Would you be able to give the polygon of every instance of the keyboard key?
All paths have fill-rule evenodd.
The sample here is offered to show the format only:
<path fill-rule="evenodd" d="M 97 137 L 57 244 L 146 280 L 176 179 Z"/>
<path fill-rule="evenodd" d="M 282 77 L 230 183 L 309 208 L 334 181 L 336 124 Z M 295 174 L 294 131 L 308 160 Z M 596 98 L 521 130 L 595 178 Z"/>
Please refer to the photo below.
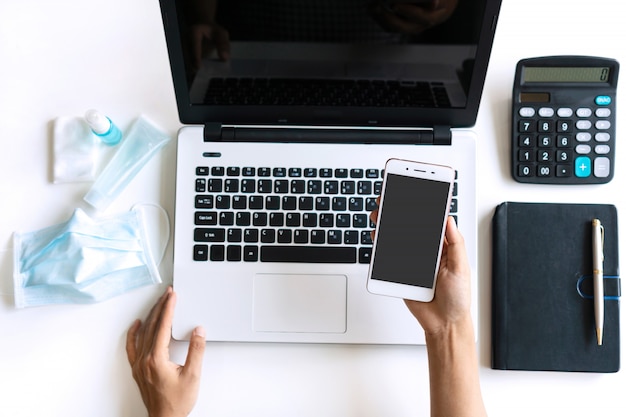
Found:
<path fill-rule="evenodd" d="M 339 182 L 335 180 L 328 180 L 324 182 L 324 193 L 327 194 L 338 194 L 339 192 Z"/>
<path fill-rule="evenodd" d="M 227 241 L 230 242 L 241 242 L 242 240 L 242 229 L 238 229 L 232 228 L 227 230 Z"/>
<path fill-rule="evenodd" d="M 264 200 L 263 197 L 259 196 L 250 196 L 249 201 L 249 209 L 256 210 L 264 209 L 263 208 L 263 204 Z"/>
<path fill-rule="evenodd" d="M 324 169 L 320 169 L 319 174 L 320 177 L 325 178 L 329 178 L 333 176 L 333 170 L 329 168 L 322 168 Z"/>
<path fill-rule="evenodd" d="M 242 175 L 246 177 L 248 177 L 255 176 L 256 170 L 254 167 L 244 167 L 242 171 Z"/>
<path fill-rule="evenodd" d="M 302 229 L 296 229 L 294 233 L 294 243 L 301 244 L 307 244 L 308 242 L 309 237 L 308 230 Z"/>
<path fill-rule="evenodd" d="M 195 215 L 194 224 L 199 225 L 217 225 L 218 217 L 217 212 L 196 212 Z"/>
<path fill-rule="evenodd" d="M 286 218 L 286 226 L 293 227 L 300 227 L 300 223 L 301 215 L 300 213 L 287 213 Z"/>
<path fill-rule="evenodd" d="M 307 184 L 308 195 L 309 194 L 321 194 L 322 190 L 322 182 L 319 180 L 309 180 Z"/>
<path fill-rule="evenodd" d="M 291 183 L 291 193 L 296 194 L 304 194 L 306 191 L 306 184 L 304 180 L 292 180 Z"/>
<path fill-rule="evenodd" d="M 276 196 L 267 196 L 265 199 L 265 208 L 269 210 L 279 210 L 280 208 L 280 201 L 281 203 L 280 197 Z"/>
<path fill-rule="evenodd" d="M 253 225 L 256 226 L 260 227 L 267 226 L 267 213 L 261 212 L 254 212 L 252 216 L 253 221 Z"/>
<path fill-rule="evenodd" d="M 224 167 L 212 167 L 211 171 L 211 175 L 214 176 L 224 176 L 225 171 Z"/>
<path fill-rule="evenodd" d="M 241 261 L 242 257 L 242 250 L 241 246 L 235 245 L 229 245 L 227 248 L 227 252 L 226 259 L 229 261 Z"/>
<path fill-rule="evenodd" d="M 200 209 L 209 209 L 213 208 L 213 196 L 211 195 L 199 195 L 195 196 L 195 208 Z"/>
<path fill-rule="evenodd" d="M 277 239 L 278 243 L 285 244 L 291 243 L 292 239 L 292 230 L 290 229 L 279 229 L 277 233 Z"/>
<path fill-rule="evenodd" d="M 274 168 L 272 172 L 274 177 L 282 178 L 287 176 L 287 172 L 286 168 Z"/>
<path fill-rule="evenodd" d="M 315 200 L 315 209 L 318 211 L 326 211 L 330 210 L 330 198 L 328 197 L 317 197 Z"/>
<path fill-rule="evenodd" d="M 232 201 L 232 208 L 238 210 L 245 210 L 247 207 L 247 199 L 245 196 L 237 195 L 238 196 L 233 196 Z"/>
<path fill-rule="evenodd" d="M 314 204 L 314 202 L 313 197 L 299 197 L 298 202 L 298 206 L 300 211 L 311 210 L 313 210 Z"/>
<path fill-rule="evenodd" d="M 228 176 L 232 176 L 236 177 L 240 175 L 240 168 L 238 167 L 228 167 L 226 171 L 226 175 Z"/>
<path fill-rule="evenodd" d="M 353 230 L 349 230 L 344 232 L 344 244 L 349 244 L 354 245 L 358 244 L 359 238 L 359 234 L 358 232 Z"/>
<path fill-rule="evenodd" d="M 212 245 L 210 249 L 210 260 L 213 261 L 224 261 L 225 257 L 225 247 L 222 245 Z"/>
<path fill-rule="evenodd" d="M 210 178 L 208 184 L 208 191 L 214 193 L 221 192 L 223 191 L 223 187 L 222 180 L 218 178 Z"/>
<path fill-rule="evenodd" d="M 198 178 L 195 182 L 195 188 L 196 192 L 205 192 L 206 190 L 206 186 L 207 182 L 206 179 L 202 178 Z"/>
<path fill-rule="evenodd" d="M 356 248 L 350 247 L 339 247 L 317 246 L 313 247 L 301 246 L 263 246 L 261 249 L 261 254 L 260 258 L 262 262 L 284 262 L 307 263 L 356 263 Z"/>
<path fill-rule="evenodd" d="M 274 243 L 275 241 L 275 235 L 276 233 L 274 229 L 262 229 L 260 235 L 261 244 L 262 243 Z"/>
<path fill-rule="evenodd" d="M 256 246 L 244 246 L 243 251 L 243 258 L 245 262 L 254 262 L 258 261 L 258 247 Z"/>
<path fill-rule="evenodd" d="M 342 238 L 341 240 L 342 235 L 340 231 L 336 230 L 329 230 L 327 234 L 327 243 L 330 244 L 341 244 Z"/>
<path fill-rule="evenodd" d="M 368 247 L 361 247 L 363 248 L 359 248 L 359 263 L 363 264 L 367 264 L 370 263 L 371 259 L 371 255 L 372 249 Z"/>
<path fill-rule="evenodd" d="M 226 195 L 217 195 L 215 199 L 215 207 L 218 209 L 230 209 L 230 196 Z"/>
<path fill-rule="evenodd" d="M 335 169 L 334 173 L 336 178 L 347 178 L 348 176 L 348 169 L 342 168 L 337 168 L 339 169 Z"/>
<path fill-rule="evenodd" d="M 351 169 L 350 172 L 350 177 L 353 178 L 363 178 L 364 174 L 364 173 L 363 169 Z"/>
<path fill-rule="evenodd" d="M 379 177 L 379 170 L 377 169 L 367 169 L 366 173 L 366 177 L 371 179 L 375 179 Z"/>
<path fill-rule="evenodd" d="M 244 232 L 244 242 L 249 243 L 257 243 L 259 239 L 259 233 L 258 229 L 246 229 Z"/>
<path fill-rule="evenodd" d="M 208 259 L 208 245 L 194 245 L 193 250 L 193 260 L 196 261 L 207 261 Z"/>
<path fill-rule="evenodd" d="M 296 210 L 297 206 L 297 201 L 296 197 L 292 196 L 285 196 L 281 198 L 282 202 L 282 209 L 286 211 L 287 210 Z"/>

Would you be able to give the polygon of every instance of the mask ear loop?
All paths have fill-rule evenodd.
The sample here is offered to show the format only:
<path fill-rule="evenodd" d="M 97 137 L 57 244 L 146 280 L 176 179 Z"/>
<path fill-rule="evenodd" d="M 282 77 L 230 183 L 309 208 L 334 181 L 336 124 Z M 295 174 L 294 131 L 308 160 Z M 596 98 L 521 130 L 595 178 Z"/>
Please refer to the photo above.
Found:
<path fill-rule="evenodd" d="M 151 203 L 137 203 L 131 207 L 131 211 L 136 211 L 141 210 L 146 207 L 149 207 L 158 209 L 161 215 L 160 218 L 165 220 L 161 223 L 161 227 L 165 223 L 165 228 L 160 227 L 159 233 L 159 237 L 158 242 L 161 243 L 163 239 L 160 239 L 161 235 L 161 231 L 165 231 L 165 238 L 164 243 L 160 246 L 157 254 L 160 256 L 156 257 L 153 256 L 158 266 L 163 259 L 166 250 L 169 243 L 171 226 L 169 216 L 167 212 L 164 208 L 157 204 Z M 147 215 L 145 210 L 143 210 L 144 216 L 142 216 L 143 221 L 144 225 L 144 228 L 147 232 L 148 228 L 146 222 Z M 148 245 L 150 251 L 152 250 L 151 245 Z"/>

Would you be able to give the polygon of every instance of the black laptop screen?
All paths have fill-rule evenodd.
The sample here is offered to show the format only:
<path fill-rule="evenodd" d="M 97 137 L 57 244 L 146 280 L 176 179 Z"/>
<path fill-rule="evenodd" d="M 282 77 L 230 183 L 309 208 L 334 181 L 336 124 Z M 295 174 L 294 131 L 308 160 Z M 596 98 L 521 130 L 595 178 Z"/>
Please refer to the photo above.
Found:
<path fill-rule="evenodd" d="M 500 0 L 230 0 L 161 0 L 167 42 L 181 121 L 185 123 L 225 123 L 358 125 L 363 126 L 420 126 L 426 123 L 452 126 L 470 126 L 474 124 L 482 91 Z"/>

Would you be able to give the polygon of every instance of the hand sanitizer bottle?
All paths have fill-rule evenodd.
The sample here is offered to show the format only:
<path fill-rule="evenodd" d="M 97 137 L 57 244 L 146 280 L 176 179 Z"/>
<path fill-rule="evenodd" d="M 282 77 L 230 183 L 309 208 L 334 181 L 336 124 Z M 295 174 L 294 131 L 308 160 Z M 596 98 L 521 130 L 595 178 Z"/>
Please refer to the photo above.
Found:
<path fill-rule="evenodd" d="M 118 144 L 122 138 L 122 134 L 118 127 L 107 117 L 95 110 L 91 109 L 86 112 L 85 119 L 89 125 L 93 133 L 104 143 L 112 146 Z"/>

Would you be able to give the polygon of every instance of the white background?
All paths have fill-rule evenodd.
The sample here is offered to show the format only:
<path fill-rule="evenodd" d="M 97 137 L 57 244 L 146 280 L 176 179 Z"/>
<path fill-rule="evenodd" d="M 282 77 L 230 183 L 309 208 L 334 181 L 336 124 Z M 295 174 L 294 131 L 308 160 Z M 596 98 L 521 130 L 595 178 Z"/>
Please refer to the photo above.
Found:
<path fill-rule="evenodd" d="M 81 116 L 91 106 L 107 113 L 123 130 L 140 114 L 146 114 L 175 138 L 179 124 L 157 0 L 21 0 L 0 2 L 0 321 L 0 416 L 134 416 L 147 415 L 131 375 L 124 351 L 125 332 L 135 318 L 144 317 L 166 284 L 144 288 L 98 305 L 14 309 L 11 282 L 12 231 L 36 229 L 66 220 L 88 190 L 89 184 L 51 185 L 51 122 L 58 116 Z M 588 417 L 602 412 L 625 415 L 626 374 L 585 374 L 495 371 L 490 369 L 490 220 L 496 205 L 504 201 L 613 203 L 622 214 L 626 206 L 626 147 L 622 143 L 626 113 L 620 110 L 617 117 L 617 148 L 615 178 L 607 186 L 545 186 L 516 184 L 510 177 L 510 100 L 515 65 L 519 59 L 535 56 L 569 54 L 608 56 L 626 63 L 626 29 L 620 0 L 504 0 L 476 130 L 478 134 L 479 310 L 478 345 L 482 387 L 487 409 L 492 416 L 563 415 Z M 206 352 L 200 398 L 193 415 L 230 416 L 415 416 L 429 413 L 427 363 L 424 347 L 294 345 L 209 343 Z M 156 202 L 173 214 L 175 147 L 171 144 L 141 172 L 110 211 L 123 211 L 138 201 Z M 171 282 L 171 244 L 161 269 L 167 283 Z M 183 361 L 186 345 L 172 343 L 172 352 L 177 361 Z M 617 97 L 626 97 L 622 82 Z M 622 248 L 626 246 L 626 238 L 621 230 Z"/>

